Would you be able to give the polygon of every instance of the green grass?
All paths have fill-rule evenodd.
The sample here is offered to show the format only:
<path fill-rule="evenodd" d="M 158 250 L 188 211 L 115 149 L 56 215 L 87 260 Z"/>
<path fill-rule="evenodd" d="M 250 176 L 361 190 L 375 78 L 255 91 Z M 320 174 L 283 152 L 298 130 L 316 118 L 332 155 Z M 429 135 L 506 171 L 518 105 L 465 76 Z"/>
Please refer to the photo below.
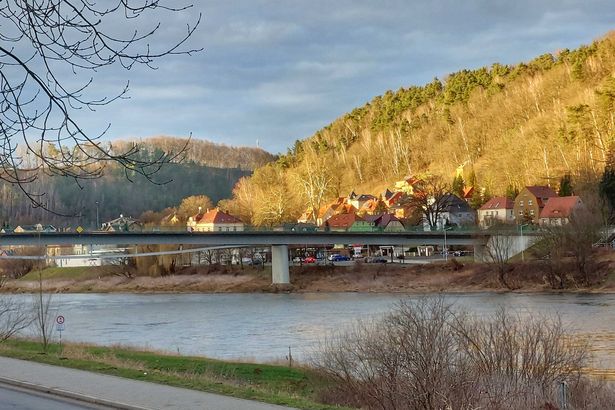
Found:
<path fill-rule="evenodd" d="M 42 270 L 34 270 L 23 276 L 20 280 L 29 281 L 34 281 L 39 280 L 39 271 L 43 280 L 52 279 L 64 279 L 81 280 L 96 279 L 100 277 L 112 275 L 117 268 L 112 266 L 96 266 L 92 267 L 49 267 Z"/>
<path fill-rule="evenodd" d="M 0 355 L 10 357 L 146 381 L 227 395 L 231 396 L 306 409 L 340 409 L 340 407 L 332 406 L 317 402 L 318 391 L 326 387 L 329 383 L 310 369 L 277 365 L 234 362 L 215 360 L 202 357 L 172 355 L 138 350 L 122 347 L 109 347 L 74 344 L 64 345 L 62 351 L 58 344 L 50 345 L 47 352 L 43 354 L 41 344 L 30 340 L 14 339 L 0 343 Z"/>

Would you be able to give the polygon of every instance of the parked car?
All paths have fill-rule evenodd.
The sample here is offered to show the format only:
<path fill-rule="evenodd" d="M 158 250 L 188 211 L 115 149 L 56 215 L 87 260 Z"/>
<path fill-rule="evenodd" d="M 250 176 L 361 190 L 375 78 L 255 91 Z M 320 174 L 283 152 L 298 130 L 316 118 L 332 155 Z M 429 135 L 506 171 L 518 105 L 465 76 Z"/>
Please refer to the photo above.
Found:
<path fill-rule="evenodd" d="M 337 254 L 329 256 L 329 260 L 332 262 L 347 261 L 348 261 L 351 259 L 347 256 Z"/>
<path fill-rule="evenodd" d="M 317 262 L 316 258 L 312 256 L 309 256 L 305 258 L 303 262 L 306 263 L 315 263 Z"/>
<path fill-rule="evenodd" d="M 255 258 L 244 258 L 244 262 L 243 263 L 247 265 L 251 265 L 255 266 L 259 265 L 263 265 L 264 262 L 262 258 L 258 257 L 253 257 Z"/>
<path fill-rule="evenodd" d="M 298 256 L 297 256 L 292 259 L 293 264 L 294 263 L 300 263 L 304 262 L 304 259 L 302 257 Z"/>
<path fill-rule="evenodd" d="M 387 258 L 380 256 L 374 256 L 372 257 L 366 258 L 365 262 L 366 261 L 368 263 L 386 263 L 388 262 Z"/>

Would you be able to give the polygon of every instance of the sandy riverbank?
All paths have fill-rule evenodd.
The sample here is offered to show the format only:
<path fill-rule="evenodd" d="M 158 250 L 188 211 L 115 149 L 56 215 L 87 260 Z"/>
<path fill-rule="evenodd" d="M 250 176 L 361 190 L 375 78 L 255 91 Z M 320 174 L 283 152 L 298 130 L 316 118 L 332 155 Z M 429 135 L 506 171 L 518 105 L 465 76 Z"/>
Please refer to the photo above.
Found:
<path fill-rule="evenodd" d="M 112 271 L 93 277 L 74 279 L 68 275 L 43 280 L 44 291 L 53 292 L 139 293 L 158 292 L 185 293 L 189 292 L 226 293 L 301 292 L 440 292 L 517 291 L 529 292 L 536 291 L 563 291 L 553 287 L 549 281 L 549 267 L 537 261 L 511 263 L 506 274 L 507 288 L 499 280 L 495 265 L 469 262 L 460 262 L 453 259 L 447 263 L 441 262 L 423 265 L 379 264 L 358 264 L 351 266 L 291 266 L 291 284 L 287 286 L 271 286 L 270 272 L 267 268 L 259 269 L 248 267 L 211 266 L 186 268 L 173 275 L 158 277 L 128 275 Z M 615 292 L 615 259 L 609 254 L 596 256 L 592 267 L 591 286 L 585 286 L 568 273 L 566 291 Z M 37 291 L 39 284 L 36 280 L 8 280 L 0 289 L 5 292 L 18 293 Z"/>

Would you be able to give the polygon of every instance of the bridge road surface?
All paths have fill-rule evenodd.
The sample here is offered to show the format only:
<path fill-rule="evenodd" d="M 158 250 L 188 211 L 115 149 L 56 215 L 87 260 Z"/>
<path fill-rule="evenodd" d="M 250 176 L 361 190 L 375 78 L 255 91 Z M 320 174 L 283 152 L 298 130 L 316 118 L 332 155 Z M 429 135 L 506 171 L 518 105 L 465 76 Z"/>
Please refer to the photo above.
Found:
<path fill-rule="evenodd" d="M 48 392 L 56 395 L 60 398 L 73 398 L 72 405 L 76 399 L 85 402 L 82 407 L 69 407 L 61 402 L 59 407 L 47 407 L 46 402 L 40 407 L 9 407 L 7 403 L 15 399 L 9 390 L 9 400 L 5 403 L 4 398 L 5 390 L 0 388 L 0 410 L 13 409 L 51 410 L 56 409 L 102 409 L 106 408 L 136 410 L 287 410 L 291 408 L 286 407 L 169 386 L 72 369 L 9 358 L 0 357 L 0 383 L 40 392 Z M 93 406 L 87 407 L 90 402 L 100 407 Z"/>

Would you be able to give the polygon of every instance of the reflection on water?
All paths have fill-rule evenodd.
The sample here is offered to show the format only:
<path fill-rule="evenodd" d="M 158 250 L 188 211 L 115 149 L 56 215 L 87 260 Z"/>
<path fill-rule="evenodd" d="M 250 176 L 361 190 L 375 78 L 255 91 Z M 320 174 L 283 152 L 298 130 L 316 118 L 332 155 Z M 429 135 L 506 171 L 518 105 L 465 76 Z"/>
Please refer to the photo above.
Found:
<path fill-rule="evenodd" d="M 162 294 L 145 295 L 125 294 L 72 294 L 54 295 L 54 301 L 60 314 L 66 317 L 63 339 L 104 344 L 122 344 L 168 351 L 222 358 L 247 358 L 259 361 L 277 360 L 285 356 L 291 346 L 295 358 L 305 359 L 323 336 L 330 332 L 347 326 L 357 319 L 380 315 L 388 310 L 402 297 L 415 298 L 420 296 L 392 294 L 316 293 L 312 294 Z M 565 323 L 569 324 L 573 332 L 588 338 L 596 354 L 598 366 L 615 368 L 615 321 L 611 319 L 615 302 L 615 295 L 599 294 L 509 294 L 479 293 L 446 295 L 446 299 L 461 309 L 465 309 L 479 316 L 490 314 L 501 305 L 512 308 L 525 315 L 559 313 Z M 25 295 L 13 296 L 25 303 L 32 297 Z"/>

